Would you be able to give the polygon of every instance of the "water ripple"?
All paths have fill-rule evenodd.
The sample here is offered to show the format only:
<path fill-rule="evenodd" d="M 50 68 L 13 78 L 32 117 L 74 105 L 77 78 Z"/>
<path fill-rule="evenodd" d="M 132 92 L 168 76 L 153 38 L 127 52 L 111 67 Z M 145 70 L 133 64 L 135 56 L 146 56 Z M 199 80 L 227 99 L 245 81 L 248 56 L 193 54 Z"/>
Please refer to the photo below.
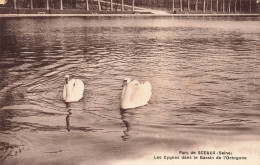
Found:
<path fill-rule="evenodd" d="M 0 36 L 1 41 L 0 46 L 1 59 L 0 64 L 0 136 L 0 161 L 28 150 L 33 146 L 45 143 L 49 143 L 53 136 L 58 136 L 63 140 L 73 135 L 67 134 L 63 139 L 64 134 L 71 132 L 83 138 L 92 133 L 99 134 L 99 140 L 107 138 L 114 139 L 118 137 L 124 141 L 133 140 L 138 137 L 159 138 L 168 138 L 169 132 L 178 132 L 194 134 L 213 130 L 225 135 L 227 130 L 231 133 L 254 134 L 259 131 L 260 87 L 260 82 L 259 29 L 258 22 L 254 20 L 246 22 L 231 20 L 215 20 L 164 19 L 143 19 L 139 18 L 126 20 L 120 19 L 98 19 L 70 18 L 57 18 L 35 19 L 0 20 L 0 26 L 3 31 Z M 120 110 L 121 81 L 126 77 L 151 82 L 153 86 L 153 95 L 148 105 L 137 109 L 127 110 Z M 80 78 L 85 84 L 85 93 L 83 99 L 79 102 L 66 105 L 61 98 L 66 73 L 75 78 Z M 33 136 L 43 139 L 41 135 L 47 133 L 45 141 L 41 142 L 36 138 L 31 141 Z M 56 147 L 53 151 L 65 151 Z M 44 148 L 44 151 L 52 151 L 48 148 Z"/>

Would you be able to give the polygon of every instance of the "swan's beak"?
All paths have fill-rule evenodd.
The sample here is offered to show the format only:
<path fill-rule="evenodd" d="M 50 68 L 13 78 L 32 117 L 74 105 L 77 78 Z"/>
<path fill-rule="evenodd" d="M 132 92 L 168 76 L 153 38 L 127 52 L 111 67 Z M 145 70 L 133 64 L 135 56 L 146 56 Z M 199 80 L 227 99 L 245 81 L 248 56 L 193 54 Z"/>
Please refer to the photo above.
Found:
<path fill-rule="evenodd" d="M 68 80 L 70 79 L 66 78 L 65 79 L 65 83 L 68 84 Z"/>
<path fill-rule="evenodd" d="M 122 87 L 126 86 L 127 82 L 125 79 L 122 84 Z"/>

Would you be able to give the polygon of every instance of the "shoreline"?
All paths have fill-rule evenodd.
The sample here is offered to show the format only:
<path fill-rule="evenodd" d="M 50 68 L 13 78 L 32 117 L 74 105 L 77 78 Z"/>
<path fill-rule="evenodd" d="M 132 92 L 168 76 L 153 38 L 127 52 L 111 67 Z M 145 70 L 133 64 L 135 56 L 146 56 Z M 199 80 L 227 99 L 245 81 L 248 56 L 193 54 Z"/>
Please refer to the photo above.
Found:
<path fill-rule="evenodd" d="M 42 14 L 38 13 L 40 14 L 0 14 L 0 18 L 3 17 L 260 17 L 260 13 L 252 14 L 187 14 L 164 14 L 144 14 L 140 13 L 132 14 L 100 14 L 96 13 L 90 14 Z"/>

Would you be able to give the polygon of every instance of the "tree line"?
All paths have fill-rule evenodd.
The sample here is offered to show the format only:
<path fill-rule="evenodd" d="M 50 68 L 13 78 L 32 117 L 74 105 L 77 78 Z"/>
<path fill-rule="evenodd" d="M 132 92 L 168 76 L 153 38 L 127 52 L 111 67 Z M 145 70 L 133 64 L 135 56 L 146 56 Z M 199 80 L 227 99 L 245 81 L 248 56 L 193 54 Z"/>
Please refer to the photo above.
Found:
<path fill-rule="evenodd" d="M 145 3 L 147 3 L 146 1 L 150 2 L 149 6 L 157 8 L 164 8 L 178 12 L 256 12 L 258 7 L 257 0 L 149 0 L 145 0 Z"/>
<path fill-rule="evenodd" d="M 138 6 L 152 8 L 157 9 L 168 10 L 174 12 L 217 12 L 215 13 L 222 12 L 256 12 L 259 7 L 258 0 L 9 0 L 5 6 L 5 7 L 24 8 L 41 8 L 64 9 L 74 9 L 97 10 L 111 10 L 116 9 L 124 10 L 124 5 L 129 5 L 133 7 Z"/>

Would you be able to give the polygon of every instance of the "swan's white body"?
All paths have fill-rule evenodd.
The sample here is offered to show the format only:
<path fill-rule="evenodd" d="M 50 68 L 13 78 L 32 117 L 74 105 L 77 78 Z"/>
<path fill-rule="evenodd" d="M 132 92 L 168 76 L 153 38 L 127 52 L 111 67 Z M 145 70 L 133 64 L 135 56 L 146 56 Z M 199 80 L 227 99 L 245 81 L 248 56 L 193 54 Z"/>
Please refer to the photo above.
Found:
<path fill-rule="evenodd" d="M 83 96 L 84 88 L 84 84 L 81 80 L 77 79 L 73 79 L 69 80 L 69 76 L 68 75 L 64 76 L 66 77 L 66 82 L 64 86 L 63 93 L 63 100 L 66 102 L 76 102 L 80 100 Z"/>
<path fill-rule="evenodd" d="M 0 0 L 0 5 L 5 5 L 7 2 L 7 0 Z"/>
<path fill-rule="evenodd" d="M 150 82 L 140 83 L 139 81 L 135 80 L 132 81 L 128 78 L 127 78 L 123 81 L 126 81 L 126 85 L 124 87 L 122 92 L 121 103 L 121 108 L 123 109 L 127 109 L 134 108 L 146 105 L 150 99 L 152 94 L 152 87 Z"/>

